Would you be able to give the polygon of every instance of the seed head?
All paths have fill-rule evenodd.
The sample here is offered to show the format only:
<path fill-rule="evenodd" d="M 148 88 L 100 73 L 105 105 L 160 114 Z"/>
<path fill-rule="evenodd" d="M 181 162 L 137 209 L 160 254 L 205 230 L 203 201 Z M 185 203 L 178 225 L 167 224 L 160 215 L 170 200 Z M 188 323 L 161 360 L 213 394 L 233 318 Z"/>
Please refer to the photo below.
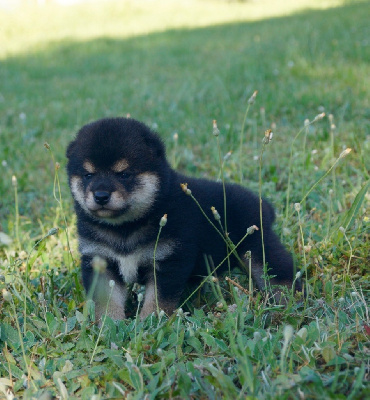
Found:
<path fill-rule="evenodd" d="M 57 162 L 55 164 L 55 169 L 58 170 L 60 169 L 60 164 L 61 163 Z"/>
<path fill-rule="evenodd" d="M 105 272 L 107 267 L 107 263 L 106 260 L 99 256 L 94 256 L 92 260 L 92 266 L 95 272 L 96 271 L 98 273 L 103 273 Z"/>
<path fill-rule="evenodd" d="M 138 302 L 141 303 L 143 299 L 143 295 L 144 294 L 140 293 L 138 295 Z"/>
<path fill-rule="evenodd" d="M 350 153 L 352 149 L 350 148 L 346 148 L 340 155 L 339 157 L 340 159 L 345 157 Z"/>
<path fill-rule="evenodd" d="M 110 288 L 114 288 L 115 284 L 115 281 L 114 280 L 110 280 L 109 282 L 109 286 Z"/>
<path fill-rule="evenodd" d="M 345 234 L 346 231 L 344 227 L 342 226 L 340 226 L 339 229 L 340 232 L 344 234 Z"/>
<path fill-rule="evenodd" d="M 162 227 L 164 227 L 166 225 L 167 221 L 167 214 L 164 214 L 160 221 L 159 225 Z"/>
<path fill-rule="evenodd" d="M 266 145 L 267 144 L 272 140 L 273 134 L 272 130 L 271 129 L 267 129 L 264 134 L 264 138 L 263 141 Z"/>
<path fill-rule="evenodd" d="M 173 138 L 173 139 L 176 143 L 178 141 L 178 137 L 179 137 L 178 133 L 174 133 Z"/>
<path fill-rule="evenodd" d="M 301 208 L 301 204 L 299 203 L 295 203 L 294 205 L 295 211 L 300 212 Z"/>
<path fill-rule="evenodd" d="M 258 91 L 256 90 L 249 99 L 248 102 L 248 104 L 252 105 L 253 104 L 254 104 L 256 97 L 258 93 Z"/>
<path fill-rule="evenodd" d="M 215 206 L 214 208 L 212 205 L 211 210 L 216 221 L 219 221 L 221 218 L 218 212 L 215 208 Z"/>
<path fill-rule="evenodd" d="M 17 187 L 17 179 L 15 175 L 13 175 L 12 178 L 12 185 L 15 187 Z"/>
<path fill-rule="evenodd" d="M 48 232 L 46 236 L 48 236 L 46 237 L 50 236 L 54 235 L 58 233 L 59 228 L 54 228 L 56 227 L 52 228 L 48 231 Z"/>
<path fill-rule="evenodd" d="M 245 254 L 245 257 L 247 260 L 251 259 L 251 251 L 247 251 Z"/>
<path fill-rule="evenodd" d="M 188 189 L 187 184 L 188 183 L 181 183 L 180 185 L 182 189 L 187 195 L 191 195 L 191 193 L 192 193 L 190 189 Z"/>
<path fill-rule="evenodd" d="M 44 142 L 44 147 L 48 150 L 50 150 L 50 145 L 46 142 Z"/>
<path fill-rule="evenodd" d="M 218 128 L 217 125 L 217 121 L 215 120 L 213 120 L 213 135 L 217 137 L 217 135 L 218 137 L 220 133 Z"/>
<path fill-rule="evenodd" d="M 250 226 L 247 230 L 247 234 L 249 235 L 253 234 L 257 229 L 258 232 L 259 228 L 255 225 Z"/>
<path fill-rule="evenodd" d="M 314 118 L 313 122 L 315 122 L 324 118 L 325 117 L 325 113 L 323 112 L 319 114 Z"/>

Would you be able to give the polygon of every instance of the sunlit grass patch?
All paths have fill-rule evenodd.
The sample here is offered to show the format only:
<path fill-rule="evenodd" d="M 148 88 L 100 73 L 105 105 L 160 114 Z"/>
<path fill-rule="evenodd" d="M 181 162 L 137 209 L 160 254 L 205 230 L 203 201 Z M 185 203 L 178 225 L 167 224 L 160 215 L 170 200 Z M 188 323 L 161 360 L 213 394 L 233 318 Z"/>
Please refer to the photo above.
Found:
<path fill-rule="evenodd" d="M 46 45 L 51 42 L 71 39 L 80 41 L 96 39 L 100 37 L 111 38 L 124 38 L 164 31 L 176 28 L 194 28 L 243 21 L 254 21 L 269 18 L 289 15 L 308 9 L 314 9 L 321 10 L 342 5 L 346 0 L 311 1 L 307 0 L 299 1 L 287 0 L 283 2 L 278 2 L 271 0 L 265 0 L 252 3 L 248 2 L 232 2 L 205 0 L 179 0 L 175 2 L 168 0 L 142 1 L 126 0 L 124 1 L 106 1 L 104 5 L 98 2 L 87 2 L 87 4 L 77 4 L 71 7 L 61 7 L 51 2 L 40 7 L 29 5 L 25 2 L 19 7 L 0 8 L 0 22 L 3 28 L 0 37 L 3 45 L 0 51 L 1 56 L 5 56 L 28 52 Z"/>

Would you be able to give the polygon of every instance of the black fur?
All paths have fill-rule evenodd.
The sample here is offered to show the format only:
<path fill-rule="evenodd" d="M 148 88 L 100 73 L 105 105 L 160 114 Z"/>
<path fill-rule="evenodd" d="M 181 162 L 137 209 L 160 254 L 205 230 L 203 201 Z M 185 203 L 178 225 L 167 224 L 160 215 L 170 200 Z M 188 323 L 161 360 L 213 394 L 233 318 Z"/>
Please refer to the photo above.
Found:
<path fill-rule="evenodd" d="M 107 249 L 101 256 L 107 260 L 109 276 L 118 283 L 123 280 L 122 275 L 126 261 L 122 261 L 121 268 L 118 260 L 130 260 L 126 257 L 147 247 L 149 255 L 157 236 L 161 217 L 166 213 L 168 221 L 161 233 L 159 243 L 170 243 L 171 251 L 162 259 L 158 260 L 156 275 L 160 307 L 171 313 L 174 309 L 187 283 L 192 278 L 208 275 L 204 260 L 204 255 L 210 256 L 216 267 L 226 256 L 226 243 L 206 219 L 192 198 L 183 191 L 180 185 L 185 182 L 210 219 L 219 228 L 210 209 L 215 206 L 224 224 L 224 201 L 222 184 L 208 180 L 191 178 L 178 173 L 171 169 L 166 159 L 164 145 L 160 138 L 145 125 L 132 119 L 116 118 L 99 120 L 83 127 L 67 150 L 69 178 L 81 177 L 83 192 L 101 190 L 110 193 L 122 185 L 128 197 L 138 189 L 140 173 L 148 173 L 158 178 L 158 190 L 150 207 L 134 219 L 117 224 L 112 224 L 86 212 L 79 202 L 75 200 L 75 207 L 78 219 L 78 231 L 80 239 L 95 243 L 98 249 L 103 247 Z M 235 245 L 252 225 L 260 226 L 259 197 L 246 189 L 234 184 L 226 184 L 227 228 L 230 238 Z M 273 207 L 263 199 L 263 229 L 266 261 L 274 285 L 291 286 L 293 281 L 293 260 L 271 228 L 275 217 Z M 246 238 L 238 248 L 238 254 L 243 260 L 246 251 L 251 250 L 253 264 L 253 278 L 259 288 L 263 288 L 262 269 L 262 250 L 261 231 L 257 230 Z M 153 258 L 139 261 L 135 281 L 145 285 L 153 281 Z M 83 282 L 87 291 L 91 283 L 91 259 L 94 254 L 82 255 Z M 120 159 L 127 159 L 129 166 L 123 180 L 109 170 Z M 85 182 L 83 163 L 88 160 L 98 171 Z M 142 317 L 154 310 L 153 300 L 149 299 Z M 218 271 L 226 270 L 226 261 Z M 111 253 L 123 258 L 108 257 Z M 124 315 L 112 312 L 113 316 Z M 234 256 L 231 261 L 236 265 Z"/>

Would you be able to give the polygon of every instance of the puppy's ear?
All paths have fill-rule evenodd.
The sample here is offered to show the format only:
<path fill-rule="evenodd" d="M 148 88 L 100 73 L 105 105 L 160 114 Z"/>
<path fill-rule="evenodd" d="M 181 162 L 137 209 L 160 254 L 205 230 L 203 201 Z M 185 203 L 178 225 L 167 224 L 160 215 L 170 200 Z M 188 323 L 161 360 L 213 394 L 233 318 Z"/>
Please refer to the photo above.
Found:
<path fill-rule="evenodd" d="M 153 134 L 149 136 L 145 136 L 144 139 L 151 152 L 153 156 L 153 158 L 161 158 L 165 157 L 165 148 L 164 143 L 163 143 L 161 138 L 157 135 Z"/>
<path fill-rule="evenodd" d="M 76 146 L 76 142 L 75 140 L 71 142 L 70 142 L 67 148 L 66 155 L 69 160 L 71 158 Z"/>

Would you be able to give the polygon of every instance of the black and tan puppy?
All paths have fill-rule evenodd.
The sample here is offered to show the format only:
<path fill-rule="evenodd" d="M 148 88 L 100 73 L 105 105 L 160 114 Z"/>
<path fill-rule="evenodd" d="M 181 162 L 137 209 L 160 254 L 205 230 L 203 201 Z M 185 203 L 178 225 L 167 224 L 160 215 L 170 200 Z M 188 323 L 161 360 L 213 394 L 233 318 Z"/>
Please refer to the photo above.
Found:
<path fill-rule="evenodd" d="M 95 299 L 99 317 L 105 308 L 109 291 L 108 282 L 112 278 L 115 283 L 109 309 L 110 316 L 119 319 L 125 318 L 126 283 L 137 282 L 146 286 L 145 299 L 141 313 L 142 318 L 156 310 L 153 265 L 154 247 L 158 232 L 160 219 L 164 214 L 168 214 L 168 223 L 162 230 L 156 251 L 156 275 L 159 307 L 170 314 L 174 311 L 187 283 L 192 278 L 208 275 L 203 255 L 211 256 L 215 267 L 226 257 L 225 241 L 206 219 L 192 198 L 184 193 L 180 184 L 186 183 L 194 196 L 213 221 L 211 207 L 217 208 L 223 222 L 224 205 L 222 184 L 202 179 L 189 178 L 172 170 L 166 159 L 164 146 L 160 138 L 145 125 L 133 119 L 116 118 L 98 120 L 85 126 L 79 131 L 75 140 L 71 142 L 67 150 L 69 182 L 74 199 L 78 222 L 79 246 L 82 257 L 82 275 L 85 288 L 89 290 L 93 275 L 91 262 L 94 256 L 99 256 L 107 260 L 107 272 L 100 278 Z M 260 226 L 259 199 L 251 192 L 237 185 L 227 184 L 226 188 L 227 206 L 227 230 L 233 243 L 238 243 L 252 225 Z M 274 212 L 269 202 L 263 201 L 263 227 L 266 262 L 272 277 L 270 284 L 292 287 L 293 279 L 293 260 L 271 228 L 274 218 Z M 238 248 L 238 254 L 242 260 L 246 251 L 251 251 L 253 266 L 252 276 L 258 288 L 264 288 L 261 231 L 257 231 L 247 237 Z"/>

